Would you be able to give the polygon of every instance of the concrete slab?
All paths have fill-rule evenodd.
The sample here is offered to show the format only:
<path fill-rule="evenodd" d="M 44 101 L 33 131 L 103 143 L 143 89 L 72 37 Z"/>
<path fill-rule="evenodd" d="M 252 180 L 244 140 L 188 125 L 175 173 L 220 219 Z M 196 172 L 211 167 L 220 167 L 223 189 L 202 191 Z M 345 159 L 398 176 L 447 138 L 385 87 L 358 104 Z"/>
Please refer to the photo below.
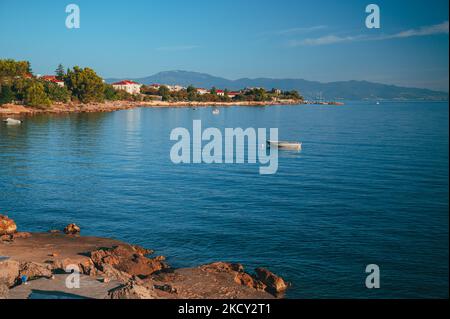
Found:
<path fill-rule="evenodd" d="M 101 282 L 97 277 L 92 277 L 84 275 L 80 275 L 80 288 L 67 288 L 66 284 L 66 280 L 69 274 L 57 274 L 54 279 L 49 279 L 43 278 L 35 280 L 29 281 L 28 284 L 15 287 L 9 291 L 8 299 L 103 299 L 107 297 L 108 291 L 121 285 L 118 281 L 112 281 L 105 283 Z"/>

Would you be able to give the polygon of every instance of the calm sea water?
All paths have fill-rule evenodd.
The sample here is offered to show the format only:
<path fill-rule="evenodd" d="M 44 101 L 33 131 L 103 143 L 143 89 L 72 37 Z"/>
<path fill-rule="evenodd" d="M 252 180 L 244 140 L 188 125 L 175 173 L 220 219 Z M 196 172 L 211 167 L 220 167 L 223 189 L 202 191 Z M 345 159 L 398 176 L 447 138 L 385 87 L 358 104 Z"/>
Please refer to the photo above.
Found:
<path fill-rule="evenodd" d="M 266 266 L 294 284 L 286 296 L 292 298 L 311 298 L 448 297 L 448 278 L 449 134 L 448 103 L 351 103 L 341 107 L 321 106 L 237 107 L 222 109 L 220 115 L 213 116 L 210 109 L 137 109 L 108 113 L 36 116 L 28 118 L 19 126 L 0 125 L 0 211 L 14 218 L 22 231 L 45 231 L 74 222 L 80 225 L 84 235 L 113 237 L 145 246 L 169 257 L 168 261 L 176 267 L 191 266 L 219 260 L 243 263 L 250 272 L 255 266 Z M 176 127 L 191 127 L 193 119 L 202 119 L 204 127 L 278 127 L 281 140 L 302 140 L 304 148 L 301 153 L 280 152 L 278 174 L 270 176 L 260 176 L 256 164 L 224 165 L 174 165 L 170 160 L 170 131 Z M 381 290 L 365 289 L 365 266 L 374 263 L 381 267 Z"/>

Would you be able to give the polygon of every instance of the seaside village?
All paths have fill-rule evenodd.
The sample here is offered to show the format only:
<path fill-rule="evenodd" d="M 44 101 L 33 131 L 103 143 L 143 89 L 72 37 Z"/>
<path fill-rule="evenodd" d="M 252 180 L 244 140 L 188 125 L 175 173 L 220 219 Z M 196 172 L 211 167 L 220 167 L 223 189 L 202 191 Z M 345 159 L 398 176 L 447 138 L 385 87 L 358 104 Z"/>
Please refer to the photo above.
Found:
<path fill-rule="evenodd" d="M 110 84 L 117 91 L 122 91 L 134 96 L 144 94 L 151 96 L 155 100 L 160 100 L 164 99 L 164 94 L 160 94 L 165 90 L 171 94 L 183 91 L 189 93 L 192 89 L 197 96 L 212 95 L 223 98 L 232 100 L 237 98 L 239 96 L 244 96 L 255 92 L 256 91 L 261 91 L 265 92 L 264 88 L 255 87 L 247 88 L 237 91 L 230 91 L 226 89 L 219 89 L 213 88 L 209 89 L 203 88 L 187 87 L 179 85 L 156 84 L 146 85 L 129 80 L 124 80 Z M 287 94 L 291 95 L 294 92 L 284 92 L 279 89 L 273 89 L 266 93 L 270 94 L 270 99 L 275 96 L 279 97 L 280 99 L 285 98 L 293 98 Z M 54 75 L 45 75 L 41 76 L 38 76 L 39 79 L 54 83 L 61 87 L 64 87 L 64 82 Z"/>
<path fill-rule="evenodd" d="M 263 89 L 261 88 L 247 88 L 243 90 L 237 91 L 230 91 L 221 89 L 211 88 L 213 89 L 198 88 L 194 88 L 196 93 L 199 95 L 213 94 L 222 97 L 227 97 L 233 99 L 240 95 L 252 90 L 257 89 Z M 123 81 L 112 83 L 112 86 L 117 90 L 122 90 L 128 93 L 133 94 L 137 94 L 141 93 L 141 89 L 144 85 L 133 81 L 127 80 L 123 80 Z M 169 92 L 175 92 L 188 91 L 188 87 L 186 87 L 179 85 L 173 85 L 159 84 L 153 83 L 145 88 L 150 91 L 159 92 L 162 87 L 166 87 Z M 281 95 L 282 91 L 276 88 L 273 93 Z"/>
<path fill-rule="evenodd" d="M 232 87 L 214 87 L 212 83 L 207 86 L 199 84 L 195 86 L 190 83 L 178 83 L 174 81 L 166 81 L 170 83 L 161 83 L 145 84 L 130 80 L 123 80 L 112 83 L 103 79 L 92 68 L 76 66 L 66 69 L 60 63 L 53 75 L 41 75 L 32 73 L 31 64 L 27 61 L 17 61 L 10 59 L 0 59 L 0 103 L 3 113 L 16 110 L 19 105 L 43 110 L 56 107 L 62 109 L 77 105 L 92 106 L 99 104 L 105 105 L 109 102 L 118 102 L 109 104 L 108 107 L 119 102 L 156 103 L 162 101 L 161 105 L 176 103 L 190 105 L 195 102 L 200 103 L 233 103 L 259 105 L 282 104 L 302 104 L 306 102 L 297 90 L 282 90 L 277 88 L 249 87 L 244 88 Z M 248 86 L 258 86 L 249 84 Z"/>

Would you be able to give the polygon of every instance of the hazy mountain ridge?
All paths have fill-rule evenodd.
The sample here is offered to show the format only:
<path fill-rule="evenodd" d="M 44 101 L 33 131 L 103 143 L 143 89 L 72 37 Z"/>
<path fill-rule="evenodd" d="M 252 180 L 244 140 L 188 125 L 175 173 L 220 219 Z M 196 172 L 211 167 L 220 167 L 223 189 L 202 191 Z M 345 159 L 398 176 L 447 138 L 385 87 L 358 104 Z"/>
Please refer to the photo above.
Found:
<path fill-rule="evenodd" d="M 348 100 L 381 99 L 430 100 L 443 101 L 448 100 L 448 93 L 418 88 L 410 88 L 365 81 L 342 81 L 325 83 L 300 79 L 243 78 L 235 80 L 230 80 L 203 73 L 184 71 L 165 71 L 147 77 L 131 79 L 140 83 L 147 84 L 157 83 L 170 85 L 179 84 L 184 86 L 193 85 L 197 87 L 209 88 L 213 86 L 220 88 L 227 88 L 231 90 L 235 90 L 247 87 L 263 87 L 267 89 L 275 88 L 279 88 L 283 90 L 297 90 L 307 99 L 317 99 L 321 94 L 324 99 L 331 100 L 341 99 Z M 106 79 L 107 84 L 123 79 Z"/>

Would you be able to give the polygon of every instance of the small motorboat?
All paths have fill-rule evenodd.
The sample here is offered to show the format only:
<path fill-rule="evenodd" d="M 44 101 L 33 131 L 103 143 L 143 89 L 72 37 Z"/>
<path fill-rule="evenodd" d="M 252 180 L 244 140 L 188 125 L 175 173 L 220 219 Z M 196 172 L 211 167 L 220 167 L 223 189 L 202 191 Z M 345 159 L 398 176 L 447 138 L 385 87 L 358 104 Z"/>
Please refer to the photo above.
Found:
<path fill-rule="evenodd" d="M 17 125 L 23 123 L 21 122 L 23 121 L 10 118 L 8 118 L 2 121 L 9 125 Z"/>
<path fill-rule="evenodd" d="M 272 141 L 268 140 L 267 143 L 267 147 L 276 147 L 280 149 L 290 150 L 294 150 L 299 151 L 302 149 L 302 143 L 298 142 L 280 141 Z"/>
<path fill-rule="evenodd" d="M 219 115 L 220 113 L 219 109 L 214 109 L 212 112 L 213 115 Z"/>

